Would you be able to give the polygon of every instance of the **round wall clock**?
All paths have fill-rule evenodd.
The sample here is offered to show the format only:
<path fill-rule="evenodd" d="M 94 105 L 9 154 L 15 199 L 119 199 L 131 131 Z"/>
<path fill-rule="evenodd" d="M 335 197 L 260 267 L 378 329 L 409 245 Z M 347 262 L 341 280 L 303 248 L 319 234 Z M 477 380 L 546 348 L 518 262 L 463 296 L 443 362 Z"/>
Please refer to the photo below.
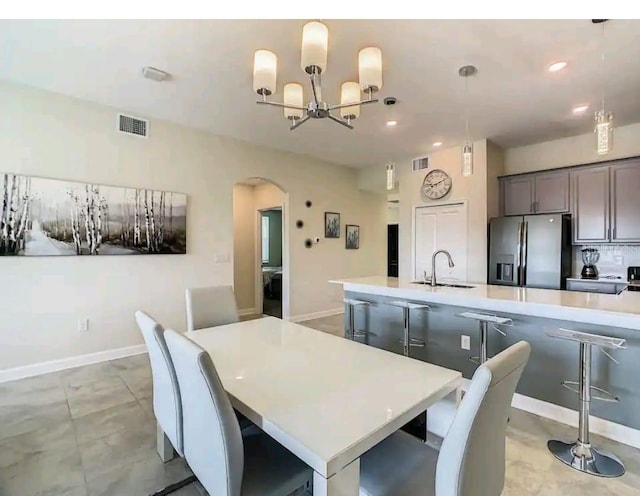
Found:
<path fill-rule="evenodd" d="M 435 200 L 441 199 L 449 193 L 452 187 L 452 180 L 448 173 L 440 169 L 434 169 L 427 174 L 423 182 L 422 189 L 425 196 L 430 199 Z"/>

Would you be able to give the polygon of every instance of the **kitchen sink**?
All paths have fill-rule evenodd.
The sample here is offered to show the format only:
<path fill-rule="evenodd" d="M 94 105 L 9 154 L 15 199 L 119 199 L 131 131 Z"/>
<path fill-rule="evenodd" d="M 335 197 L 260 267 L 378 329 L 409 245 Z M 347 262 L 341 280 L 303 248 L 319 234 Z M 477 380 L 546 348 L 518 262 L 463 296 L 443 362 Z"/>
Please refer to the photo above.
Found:
<path fill-rule="evenodd" d="M 447 283 L 436 283 L 436 287 L 446 287 L 457 288 L 461 288 L 468 289 L 476 287 L 474 286 L 461 284 Z M 432 284 L 428 281 L 414 281 L 413 284 L 431 285 L 429 284 Z"/>

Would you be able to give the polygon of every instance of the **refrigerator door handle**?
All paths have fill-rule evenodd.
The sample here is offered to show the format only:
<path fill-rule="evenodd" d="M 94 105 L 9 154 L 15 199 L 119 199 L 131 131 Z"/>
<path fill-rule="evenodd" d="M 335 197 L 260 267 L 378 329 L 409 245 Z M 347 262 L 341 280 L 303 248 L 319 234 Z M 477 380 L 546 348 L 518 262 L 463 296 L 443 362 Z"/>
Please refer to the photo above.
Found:
<path fill-rule="evenodd" d="M 524 222 L 523 235 L 522 260 L 522 277 L 520 281 L 520 285 L 524 287 L 527 283 L 526 278 L 527 280 L 527 268 L 528 246 L 528 222 L 526 221 Z"/>
<path fill-rule="evenodd" d="M 517 238 L 517 248 L 516 259 L 517 279 L 516 286 L 522 286 L 523 278 L 523 265 L 522 252 L 523 232 L 524 222 L 518 222 Z"/>

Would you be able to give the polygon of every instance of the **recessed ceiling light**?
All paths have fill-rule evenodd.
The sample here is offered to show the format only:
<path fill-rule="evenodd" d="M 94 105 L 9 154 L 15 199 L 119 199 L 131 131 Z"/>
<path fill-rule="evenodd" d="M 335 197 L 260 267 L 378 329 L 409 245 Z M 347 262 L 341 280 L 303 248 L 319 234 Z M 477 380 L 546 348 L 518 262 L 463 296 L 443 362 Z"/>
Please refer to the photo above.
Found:
<path fill-rule="evenodd" d="M 575 114 L 580 114 L 585 112 L 589 107 L 588 105 L 579 105 L 581 106 L 577 106 L 571 111 Z"/>
<path fill-rule="evenodd" d="M 433 145 L 434 147 L 438 147 L 442 145 L 443 143 L 440 141 L 436 141 L 438 142 L 434 142 Z"/>
<path fill-rule="evenodd" d="M 399 123 L 395 120 L 390 120 L 386 122 L 386 126 L 391 127 L 395 126 Z"/>
<path fill-rule="evenodd" d="M 563 69 L 567 66 L 567 62 L 565 61 L 559 61 L 552 64 L 548 67 L 549 72 L 557 72 Z"/>

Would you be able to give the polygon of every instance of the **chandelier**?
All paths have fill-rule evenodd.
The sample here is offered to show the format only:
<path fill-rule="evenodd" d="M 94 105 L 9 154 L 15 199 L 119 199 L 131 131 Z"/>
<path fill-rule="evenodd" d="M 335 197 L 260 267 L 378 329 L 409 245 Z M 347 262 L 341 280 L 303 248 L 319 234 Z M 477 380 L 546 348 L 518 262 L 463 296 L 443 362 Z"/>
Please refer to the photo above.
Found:
<path fill-rule="evenodd" d="M 253 88 L 256 93 L 262 96 L 262 100 L 257 100 L 258 104 L 269 105 L 283 108 L 285 117 L 290 121 L 290 130 L 294 130 L 309 120 L 327 118 L 353 130 L 352 121 L 359 117 L 361 105 L 378 102 L 372 97 L 382 86 L 382 51 L 376 47 L 366 47 L 359 51 L 359 82 L 346 82 L 341 85 L 341 104 L 330 104 L 322 99 L 321 74 L 326 69 L 328 46 L 328 28 L 323 24 L 315 20 L 304 25 L 302 36 L 301 67 L 309 76 L 312 94 L 312 100 L 305 105 L 302 85 L 296 82 L 284 84 L 283 103 L 268 101 L 267 97 L 276 93 L 277 65 L 277 57 L 273 52 L 266 50 L 256 50 L 254 57 Z M 333 112 L 339 110 L 339 115 Z M 364 100 L 361 93 L 365 94 Z"/>

